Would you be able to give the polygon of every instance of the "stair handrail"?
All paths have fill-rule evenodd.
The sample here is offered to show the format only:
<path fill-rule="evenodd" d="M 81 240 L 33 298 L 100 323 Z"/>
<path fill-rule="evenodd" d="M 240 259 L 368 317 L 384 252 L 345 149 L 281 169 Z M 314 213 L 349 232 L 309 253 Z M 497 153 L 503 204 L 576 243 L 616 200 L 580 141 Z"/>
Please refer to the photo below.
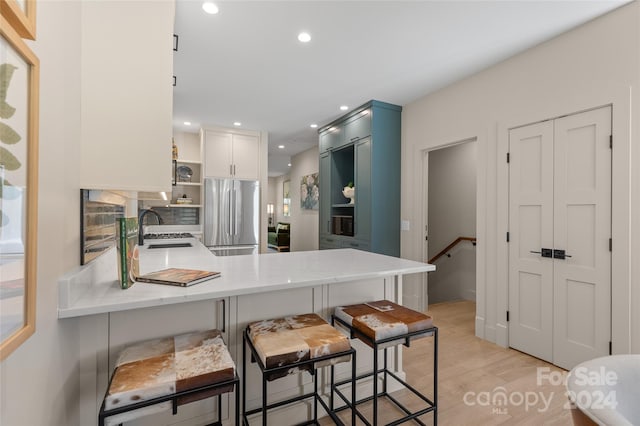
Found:
<path fill-rule="evenodd" d="M 475 245 L 476 241 L 476 237 L 465 237 L 461 236 L 457 238 L 451 243 L 437 254 L 430 259 L 429 259 L 428 263 L 431 264 L 444 255 L 460 242 L 465 241 L 469 241 L 473 243 Z"/>

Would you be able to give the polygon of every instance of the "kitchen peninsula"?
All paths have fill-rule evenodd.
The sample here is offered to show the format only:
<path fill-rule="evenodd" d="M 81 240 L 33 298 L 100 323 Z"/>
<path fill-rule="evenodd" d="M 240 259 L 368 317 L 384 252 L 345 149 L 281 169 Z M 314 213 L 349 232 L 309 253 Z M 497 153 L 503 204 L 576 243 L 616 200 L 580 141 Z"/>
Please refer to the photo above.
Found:
<path fill-rule="evenodd" d="M 250 321 L 310 312 L 329 318 L 335 306 L 387 298 L 401 304 L 402 275 L 435 270 L 433 265 L 351 249 L 347 249 L 216 257 L 194 238 L 171 241 L 191 243 L 191 247 L 151 249 L 147 240 L 140 253 L 140 274 L 173 267 L 219 271 L 222 276 L 187 288 L 137 282 L 129 289 L 121 291 L 117 282 L 115 249 L 67 274 L 59 280 L 59 319 L 66 321 L 78 320 L 79 346 L 84 359 L 80 366 L 82 377 L 82 424 L 93 424 L 117 354 L 123 345 L 131 342 L 213 327 L 223 331 L 236 365 L 241 365 L 242 331 Z M 175 417 L 168 414 L 158 417 L 157 422 L 174 422 L 207 415 L 213 412 L 210 401 L 182 406 Z M 259 397 L 258 375 L 251 371 L 247 374 L 249 404 Z M 301 381 L 293 375 L 277 393 L 285 394 L 306 385 L 308 376 Z M 394 359 L 396 370 L 401 373 L 401 358 L 399 354 Z M 358 363 L 358 370 L 365 371 L 368 366 Z"/>

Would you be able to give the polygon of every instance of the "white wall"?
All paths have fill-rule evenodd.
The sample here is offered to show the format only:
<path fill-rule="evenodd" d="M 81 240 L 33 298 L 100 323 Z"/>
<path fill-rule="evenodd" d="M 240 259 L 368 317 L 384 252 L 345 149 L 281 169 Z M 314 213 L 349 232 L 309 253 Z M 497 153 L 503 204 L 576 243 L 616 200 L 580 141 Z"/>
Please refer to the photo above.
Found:
<path fill-rule="evenodd" d="M 302 177 L 319 171 L 319 150 L 317 146 L 292 157 L 291 162 L 291 170 L 289 175 L 291 183 L 291 215 L 288 221 L 291 223 L 291 234 L 290 239 L 291 251 L 300 251 L 317 250 L 319 246 L 319 237 L 318 210 L 303 210 L 300 206 L 300 186 Z"/>
<path fill-rule="evenodd" d="M 476 237 L 476 145 L 475 141 L 470 141 L 431 151 L 428 156 L 428 259 L 432 258 L 459 237 Z M 442 256 L 436 262 L 436 270 L 428 274 L 428 304 L 460 299 L 476 301 L 475 267 L 475 248 L 471 242 L 462 241 L 449 252 L 452 257 Z"/>
<path fill-rule="evenodd" d="M 410 221 L 412 230 L 423 230 L 422 215 L 423 192 L 422 151 L 450 143 L 476 137 L 478 153 L 477 232 L 477 301 L 476 334 L 502 345 L 508 344 L 505 314 L 507 307 L 507 244 L 504 239 L 507 228 L 507 168 L 505 160 L 509 128 L 608 104 L 613 104 L 613 183 L 612 324 L 614 353 L 640 352 L 640 263 L 632 260 L 640 257 L 640 150 L 631 150 L 631 136 L 640 130 L 639 102 L 640 68 L 640 2 L 635 2 L 473 76 L 405 106 L 403 111 L 402 218 Z M 414 259 L 422 258 L 422 234 L 405 230 L 402 235 L 402 257 Z M 421 284 L 418 278 L 404 280 L 408 294 Z"/>
<path fill-rule="evenodd" d="M 188 161 L 203 161 L 201 142 L 199 132 L 192 132 L 174 131 L 173 136 L 174 142 L 178 148 L 178 159 Z"/>
<path fill-rule="evenodd" d="M 40 98 L 39 192 L 36 331 L 28 340 L 0 364 L 0 424 L 8 426 L 51 425 L 79 425 L 79 384 L 78 367 L 79 363 L 77 339 L 78 322 L 74 320 L 57 320 L 57 278 L 79 263 L 79 170 L 80 146 L 80 2 L 38 2 L 37 15 L 37 41 L 29 43 L 41 61 Z"/>

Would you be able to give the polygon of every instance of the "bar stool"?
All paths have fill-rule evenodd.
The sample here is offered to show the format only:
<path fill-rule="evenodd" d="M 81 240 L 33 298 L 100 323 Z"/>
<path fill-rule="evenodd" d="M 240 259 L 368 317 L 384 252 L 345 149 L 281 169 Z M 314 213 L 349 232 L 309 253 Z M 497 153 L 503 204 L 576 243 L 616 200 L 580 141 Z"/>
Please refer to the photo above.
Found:
<path fill-rule="evenodd" d="M 141 342 L 126 347 L 120 354 L 108 388 L 100 409 L 98 420 L 99 426 L 118 424 L 140 417 L 171 409 L 175 416 L 178 406 L 206 398 L 217 396 L 217 421 L 213 425 L 221 425 L 222 415 L 222 395 L 234 391 L 240 382 L 234 364 L 219 330 L 208 330 Z M 235 397 L 235 424 L 239 424 L 239 398 Z"/>
<path fill-rule="evenodd" d="M 331 326 L 317 314 L 310 313 L 282 318 L 252 322 L 244 330 L 242 395 L 243 403 L 243 425 L 248 425 L 248 417 L 261 412 L 263 425 L 267 425 L 267 416 L 268 410 L 308 399 L 313 397 L 313 419 L 301 424 L 318 424 L 318 402 L 336 424 L 344 424 L 337 416 L 334 409 L 334 396 L 332 391 L 327 404 L 318 391 L 317 369 L 329 365 L 331 366 L 331 378 L 330 389 L 333 389 L 334 379 L 334 364 L 351 361 L 351 379 L 345 380 L 350 383 L 355 377 L 355 351 L 350 345 L 348 337 Z M 309 372 L 313 379 L 313 391 L 275 402 L 268 403 L 267 383 L 285 376 L 305 371 Z M 262 403 L 259 408 L 247 409 L 246 387 L 247 365 L 246 350 L 248 346 L 251 354 L 251 361 L 256 363 L 262 374 Z M 346 405 L 340 408 L 350 407 L 350 400 L 341 395 L 341 398 Z M 355 414 L 352 408 L 351 424 L 355 424 Z M 352 398 L 355 398 L 355 385 L 352 392 Z"/>
<path fill-rule="evenodd" d="M 358 338 L 373 349 L 373 371 L 356 377 L 356 381 L 373 376 L 373 392 L 371 396 L 358 400 L 354 399 L 356 406 L 369 400 L 373 400 L 373 425 L 378 426 L 378 398 L 385 397 L 404 412 L 404 416 L 388 424 L 393 426 L 413 419 L 421 425 L 425 425 L 418 417 L 430 412 L 434 413 L 433 424 L 437 426 L 437 358 L 438 332 L 437 327 L 433 326 L 431 317 L 386 300 L 335 308 L 331 323 L 337 323 L 348 330 L 353 338 Z M 433 334 L 434 339 L 433 370 L 433 399 L 429 399 L 419 391 L 388 369 L 387 360 L 387 349 L 402 343 L 409 348 L 411 340 Z M 424 408 L 412 412 L 391 394 L 387 392 L 387 386 L 388 376 L 390 376 L 424 402 Z M 383 350 L 384 358 L 382 370 L 378 365 L 378 350 Z M 343 398 L 339 387 L 347 382 L 342 381 L 334 384 L 336 393 Z M 382 391 L 378 393 L 378 376 L 382 372 Z M 364 420 L 365 424 L 371 425 L 370 421 Z M 363 418 L 358 411 L 358 417 Z"/>

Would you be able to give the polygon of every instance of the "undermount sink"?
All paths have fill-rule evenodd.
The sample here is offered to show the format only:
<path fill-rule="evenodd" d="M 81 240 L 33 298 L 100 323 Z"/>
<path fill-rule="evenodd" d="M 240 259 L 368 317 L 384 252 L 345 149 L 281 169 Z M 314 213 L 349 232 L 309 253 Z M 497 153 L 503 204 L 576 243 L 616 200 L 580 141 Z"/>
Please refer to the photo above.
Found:
<path fill-rule="evenodd" d="M 192 244 L 188 242 L 178 242 L 174 243 L 163 243 L 149 244 L 148 247 L 150 249 L 173 248 L 188 247 L 192 247 Z"/>

